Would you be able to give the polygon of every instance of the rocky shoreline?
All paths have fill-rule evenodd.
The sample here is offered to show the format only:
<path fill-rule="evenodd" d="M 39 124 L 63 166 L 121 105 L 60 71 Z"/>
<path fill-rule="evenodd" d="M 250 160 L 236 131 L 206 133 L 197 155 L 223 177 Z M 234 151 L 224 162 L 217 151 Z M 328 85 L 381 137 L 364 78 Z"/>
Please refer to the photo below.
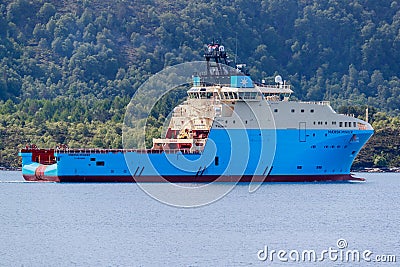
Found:
<path fill-rule="evenodd" d="M 20 167 L 4 167 L 0 166 L 0 171 L 22 171 L 22 168 Z"/>
<path fill-rule="evenodd" d="M 360 172 L 377 173 L 400 173 L 400 167 L 372 167 L 368 168 L 362 168 L 351 170 L 353 172 Z"/>

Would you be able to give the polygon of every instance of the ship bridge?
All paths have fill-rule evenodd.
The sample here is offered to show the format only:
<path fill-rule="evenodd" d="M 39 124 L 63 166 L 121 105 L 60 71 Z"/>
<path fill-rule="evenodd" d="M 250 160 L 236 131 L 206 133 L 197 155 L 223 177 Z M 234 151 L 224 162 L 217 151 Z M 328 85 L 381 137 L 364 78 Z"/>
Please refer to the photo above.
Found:
<path fill-rule="evenodd" d="M 193 87 L 187 91 L 189 99 L 208 99 L 224 101 L 259 101 L 263 99 L 271 101 L 279 101 L 281 100 L 288 101 L 290 96 L 293 92 L 290 85 L 285 83 L 279 84 L 253 84 L 253 82 L 249 76 L 241 75 L 230 76 L 230 84 L 223 84 L 211 85 L 207 82 L 201 84 L 201 79 L 198 75 L 193 77 Z"/>

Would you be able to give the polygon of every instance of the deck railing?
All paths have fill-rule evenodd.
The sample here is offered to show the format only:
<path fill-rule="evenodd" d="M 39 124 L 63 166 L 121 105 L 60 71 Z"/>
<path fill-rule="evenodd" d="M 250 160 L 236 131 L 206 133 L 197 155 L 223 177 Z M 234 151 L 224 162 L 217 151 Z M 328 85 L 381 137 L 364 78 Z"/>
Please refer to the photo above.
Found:
<path fill-rule="evenodd" d="M 54 153 L 72 154 L 97 154 L 118 153 L 122 153 L 133 152 L 140 153 L 159 154 L 164 152 L 169 154 L 181 152 L 187 154 L 200 154 L 200 152 L 196 151 L 190 151 L 190 149 L 95 149 L 91 148 L 89 149 L 81 148 L 83 149 L 75 149 L 77 148 L 72 149 L 66 148 L 68 149 L 56 149 Z"/>

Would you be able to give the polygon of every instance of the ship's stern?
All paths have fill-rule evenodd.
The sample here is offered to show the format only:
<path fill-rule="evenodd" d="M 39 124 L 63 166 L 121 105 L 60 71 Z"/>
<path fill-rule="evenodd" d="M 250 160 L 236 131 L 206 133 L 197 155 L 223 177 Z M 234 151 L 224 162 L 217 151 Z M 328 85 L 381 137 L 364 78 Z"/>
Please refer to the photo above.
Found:
<path fill-rule="evenodd" d="M 23 178 L 27 181 L 44 182 L 58 182 L 60 181 L 57 174 L 57 164 L 55 160 L 54 153 L 54 149 L 44 149 L 28 148 L 20 150 L 19 155 L 22 160 L 22 174 Z"/>

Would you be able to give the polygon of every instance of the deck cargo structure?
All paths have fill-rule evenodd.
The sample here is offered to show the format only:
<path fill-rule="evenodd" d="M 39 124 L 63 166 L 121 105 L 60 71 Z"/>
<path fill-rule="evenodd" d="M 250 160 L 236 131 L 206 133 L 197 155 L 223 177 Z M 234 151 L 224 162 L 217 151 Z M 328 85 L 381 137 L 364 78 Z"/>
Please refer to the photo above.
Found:
<path fill-rule="evenodd" d="M 153 147 L 149 149 L 78 149 L 61 146 L 54 149 L 41 149 L 34 146 L 28 146 L 20 151 L 23 177 L 28 181 L 81 182 L 191 182 L 289 182 L 322 181 L 344 181 L 361 179 L 351 176 L 350 168 L 359 151 L 373 134 L 373 129 L 370 124 L 353 116 L 336 113 L 327 101 L 304 102 L 290 100 L 291 86 L 277 76 L 272 84 L 254 83 L 250 77 L 236 68 L 227 68 L 227 57 L 223 46 L 213 42 L 205 53 L 207 69 L 204 73 L 194 75 L 192 86 L 187 92 L 187 99 L 181 104 L 174 108 L 165 136 L 153 139 Z"/>

